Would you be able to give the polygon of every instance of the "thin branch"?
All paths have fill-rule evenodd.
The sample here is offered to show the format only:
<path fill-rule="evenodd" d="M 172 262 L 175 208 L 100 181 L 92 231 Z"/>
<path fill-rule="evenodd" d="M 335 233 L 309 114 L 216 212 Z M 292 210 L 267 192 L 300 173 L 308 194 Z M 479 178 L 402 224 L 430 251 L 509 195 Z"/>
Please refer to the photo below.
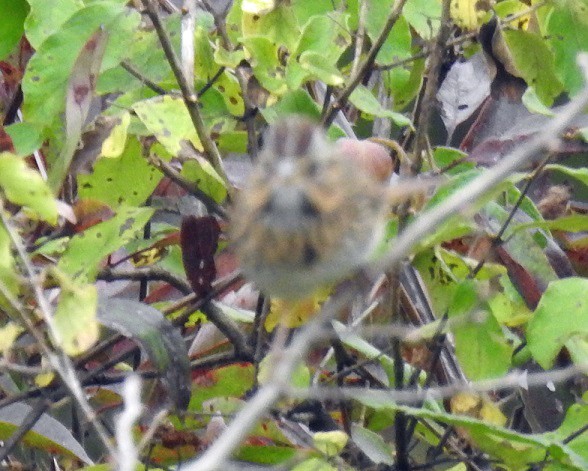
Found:
<path fill-rule="evenodd" d="M 338 111 L 345 106 L 351 94 L 371 69 L 378 53 L 391 30 L 402 13 L 402 9 L 407 0 L 397 0 L 393 9 L 389 16 L 383 29 L 368 53 L 366 59 L 362 65 L 352 77 L 347 85 L 335 100 L 332 101 L 327 110 L 323 115 L 321 121 L 322 125 L 326 128 L 332 123 Z"/>
<path fill-rule="evenodd" d="M 411 164 L 411 174 L 418 174 L 422 165 L 422 154 L 428 147 L 429 124 L 437 99 L 438 81 L 441 68 L 443 62 L 444 52 L 450 33 L 450 0 L 443 0 L 442 5 L 442 12 L 439 31 L 429 59 L 429 64 L 425 90 L 416 127 L 415 145 L 413 161 Z"/>
<path fill-rule="evenodd" d="M 503 157 L 501 161 L 439 204 L 425 212 L 413 222 L 397 237 L 389 250 L 378 261 L 373 264 L 373 269 L 379 272 L 395 265 L 407 256 L 412 248 L 426 235 L 432 233 L 438 225 L 444 222 L 454 215 L 464 210 L 477 199 L 500 183 L 509 175 L 534 157 L 541 151 L 549 149 L 555 138 L 564 131 L 569 122 L 581 113 L 588 104 L 588 85 L 567 105 L 553 119 L 538 136 Z M 588 54 L 578 54 L 578 61 L 588 82 Z"/>
<path fill-rule="evenodd" d="M 43 398 L 38 400 L 34 406 L 26 416 L 16 431 L 5 440 L 4 440 L 3 445 L 0 449 L 0 462 L 4 462 L 7 457 L 15 447 L 19 444 L 22 439 L 35 425 L 41 417 L 49 408 L 51 404 L 47 399 Z"/>
<path fill-rule="evenodd" d="M 354 57 L 351 70 L 351 74 L 352 76 L 356 74 L 359 66 L 364 45 L 365 37 L 366 32 L 365 27 L 367 12 L 368 9 L 367 0 L 360 0 L 359 15 L 358 26 L 356 34 L 355 42 L 355 48 Z"/>
<path fill-rule="evenodd" d="M 427 400 L 443 400 L 452 397 L 456 394 L 465 391 L 470 391 L 476 393 L 486 393 L 520 388 L 527 389 L 534 386 L 543 386 L 549 383 L 557 384 L 578 376 L 588 374 L 588 364 L 576 365 L 556 370 L 534 373 L 530 373 L 526 371 L 516 371 L 499 378 L 476 381 L 465 384 L 460 381 L 451 384 L 423 389 L 421 386 L 400 390 L 362 389 L 360 393 L 364 399 L 381 403 L 410 405 L 422 403 Z M 335 400 L 350 400 L 357 399 L 359 392 L 356 388 L 348 387 L 332 388 L 316 386 L 308 389 L 290 387 L 285 392 L 289 397 L 298 399 Z"/>
<path fill-rule="evenodd" d="M 101 269 L 97 275 L 97 279 L 108 281 L 125 280 L 144 281 L 162 281 L 167 283 L 174 287 L 184 294 L 192 293 L 192 289 L 189 284 L 183 279 L 176 276 L 172 273 L 159 267 L 154 266 L 152 267 L 144 267 L 127 270 L 121 269 L 114 269 L 107 267 Z"/>
<path fill-rule="evenodd" d="M 503 243 L 503 237 L 507 229 L 512 221 L 520 206 L 523 202 L 531 186 L 542 172 L 547 164 L 551 159 L 554 156 L 550 153 L 533 172 L 520 192 L 519 196 L 497 234 L 492 237 L 490 247 L 486 250 L 484 255 L 467 277 L 471 279 L 475 278 L 476 276 L 483 267 L 489 254 L 498 246 Z"/>
<path fill-rule="evenodd" d="M 232 194 L 232 188 L 222 165 L 222 158 L 214 142 L 210 137 L 207 131 L 199 109 L 199 103 L 197 95 L 194 93 L 192 84 L 188 81 L 183 73 L 180 62 L 173 48 L 169 37 L 163 26 L 157 10 L 157 6 L 155 0 L 141 0 L 154 26 L 165 54 L 180 88 L 183 98 L 193 124 L 203 146 L 206 155 L 217 172 L 221 177 L 225 183 L 228 193 Z"/>
<path fill-rule="evenodd" d="M 31 285 L 37 305 L 47 328 L 55 353 L 45 341 L 43 335 L 34 328 L 30 331 L 41 347 L 50 364 L 57 373 L 80 407 L 87 420 L 92 424 L 108 453 L 114 456 L 115 451 L 110 442 L 107 432 L 100 422 L 88 401 L 80 383 L 76 375 L 76 371 L 70 359 L 61 349 L 61 337 L 53 321 L 53 315 L 51 307 L 43 292 L 32 264 L 19 236 L 6 217 L 2 199 L 0 199 L 0 218 L 19 257 L 24 267 L 25 273 Z M 22 316 L 26 317 L 23 309 Z"/>
<path fill-rule="evenodd" d="M 195 27 L 196 23 L 195 19 L 196 11 L 196 0 L 184 0 L 184 4 L 182 9 L 181 30 L 181 69 L 192 95 L 194 92 L 194 68 L 195 46 Z"/>
<path fill-rule="evenodd" d="M 224 334 L 234 347 L 236 355 L 241 359 L 253 362 L 254 352 L 247 342 L 247 338 L 240 327 L 227 316 L 212 302 L 208 302 L 201 307 L 200 309 L 215 326 Z"/>
<path fill-rule="evenodd" d="M 321 325 L 331 319 L 358 294 L 356 289 L 351 289 L 329 300 L 324 304 L 320 315 L 304 326 L 289 346 L 280 352 L 276 352 L 276 363 L 271 376 L 266 384 L 261 387 L 212 445 L 196 460 L 183 466 L 183 471 L 203 471 L 223 469 L 231 455 L 260 417 L 266 413 L 288 388 L 289 381 L 296 366 L 303 357 L 313 343 L 320 339 Z"/>
<path fill-rule="evenodd" d="M 134 77 L 140 81 L 146 86 L 155 92 L 160 95 L 164 95 L 168 93 L 166 90 L 145 76 L 128 61 L 121 62 L 121 67 Z"/>
<path fill-rule="evenodd" d="M 120 471 L 131 471 L 135 469 L 138 462 L 138 449 L 135 443 L 133 429 L 142 412 L 141 393 L 141 387 L 142 383 L 140 377 L 136 375 L 130 375 L 125 379 L 122 389 L 122 395 L 124 407 L 122 412 L 116 417 L 116 440 L 118 452 L 117 455 L 117 469 Z"/>
<path fill-rule="evenodd" d="M 228 215 L 225 209 L 204 192 L 198 188 L 197 184 L 193 183 L 186 179 L 176 170 L 169 164 L 158 157 L 151 154 L 148 159 L 151 164 L 160 170 L 160 171 L 174 182 L 183 188 L 202 202 L 210 213 L 215 214 L 223 219 L 227 219 Z"/>

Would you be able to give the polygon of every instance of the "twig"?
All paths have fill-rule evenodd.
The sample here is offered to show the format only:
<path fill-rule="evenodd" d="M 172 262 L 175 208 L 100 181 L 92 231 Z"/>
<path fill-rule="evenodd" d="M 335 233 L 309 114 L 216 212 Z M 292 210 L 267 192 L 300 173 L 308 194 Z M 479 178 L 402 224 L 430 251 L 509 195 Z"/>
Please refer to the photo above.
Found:
<path fill-rule="evenodd" d="M 477 393 L 485 393 L 518 388 L 527 389 L 534 386 L 543 386 L 551 382 L 555 384 L 566 381 L 571 378 L 588 373 L 588 364 L 576 365 L 556 370 L 534 373 L 527 373 L 527 371 L 516 371 L 499 378 L 476 381 L 465 384 L 460 381 L 447 385 L 425 388 L 419 386 L 402 390 L 363 389 L 359 392 L 357 388 L 349 387 L 333 388 L 316 386 L 308 389 L 288 387 L 284 392 L 293 398 L 302 399 L 331 400 L 329 401 L 357 399 L 359 394 L 367 400 L 382 404 L 402 404 L 407 405 L 418 404 L 428 400 L 441 400 L 449 398 L 465 390 Z"/>
<path fill-rule="evenodd" d="M 135 375 L 130 375 L 124 380 L 122 391 L 122 395 L 124 407 L 122 412 L 116 417 L 116 440 L 118 452 L 116 457 L 117 467 L 118 471 L 131 471 L 135 469 L 138 461 L 138 450 L 133 438 L 133 428 L 140 416 L 142 411 L 141 396 L 141 380 L 139 376 Z"/>
<path fill-rule="evenodd" d="M 4 462 L 6 458 L 23 437 L 31 430 L 41 417 L 50 407 L 50 402 L 44 398 L 37 400 L 35 406 L 30 411 L 19 426 L 17 430 L 4 441 L 3 445 L 0 449 L 0 462 Z"/>
<path fill-rule="evenodd" d="M 122 61 L 120 66 L 132 75 L 132 76 L 136 78 L 140 81 L 146 86 L 155 92 L 160 95 L 164 95 L 168 93 L 167 91 L 151 80 L 145 76 L 128 61 Z"/>
<path fill-rule="evenodd" d="M 212 302 L 208 302 L 201 307 L 200 309 L 215 326 L 224 334 L 234 347 L 236 355 L 243 360 L 249 361 L 253 362 L 254 353 L 251 347 L 248 345 L 246 337 L 238 325 L 229 318 L 216 306 Z"/>
<path fill-rule="evenodd" d="M 176 170 L 166 162 L 154 155 L 149 155 L 149 162 L 158 169 L 165 175 L 177 184 L 193 195 L 202 202 L 210 213 L 215 214 L 223 219 L 227 219 L 228 215 L 225 209 L 204 192 L 198 188 L 196 184 L 186 179 Z"/>
<path fill-rule="evenodd" d="M 184 294 L 188 294 L 192 292 L 190 285 L 183 279 L 176 276 L 170 272 L 155 266 L 153 267 L 148 267 L 136 268 L 128 270 L 120 269 L 114 269 L 107 267 L 100 270 L 97 275 L 97 279 L 108 281 L 122 280 L 147 281 L 162 281 L 167 283 L 174 287 Z"/>
<path fill-rule="evenodd" d="M 501 182 L 510 174 L 535 156 L 540 150 L 548 149 L 556 136 L 563 131 L 571 120 L 582 112 L 588 104 L 588 85 L 567 105 L 553 119 L 538 136 L 517 148 L 509 154 L 504 156 L 500 162 L 462 188 L 460 192 L 456 192 L 433 208 L 426 211 L 406 228 L 395 240 L 390 250 L 374 263 L 372 268 L 379 272 L 395 265 L 408 255 L 410 251 L 426 234 L 430 234 L 437 226 L 464 209 L 478 198 Z M 588 81 L 588 54 L 584 53 L 578 55 L 578 61 Z"/>
<path fill-rule="evenodd" d="M 52 367 L 57 373 L 78 404 L 85 417 L 93 426 L 106 449 L 113 457 L 115 451 L 111 444 L 106 430 L 97 419 L 96 415 L 88 401 L 77 377 L 75 369 L 70 359 L 61 349 L 61 337 L 54 324 L 52 310 L 45 296 L 39 283 L 34 269 L 27 253 L 18 235 L 5 215 L 3 201 L 0 197 L 0 218 L 23 265 L 27 277 L 33 290 L 34 296 L 43 319 L 47 327 L 50 340 L 55 352 L 50 347 L 43 336 L 34 326 L 30 331 L 39 344 Z M 26 319 L 25 313 L 23 309 L 20 314 Z"/>
<path fill-rule="evenodd" d="M 184 4 L 182 9 L 181 30 L 181 69 L 184 76 L 189 87 L 190 93 L 194 94 L 194 78 L 195 34 L 195 28 L 196 0 L 184 0 Z"/>
<path fill-rule="evenodd" d="M 212 445 L 196 460 L 183 466 L 183 471 L 215 471 L 223 468 L 232 453 L 246 436 L 248 432 L 262 415 L 273 405 L 288 388 L 288 384 L 295 367 L 312 344 L 320 338 L 321 325 L 334 317 L 339 310 L 350 302 L 356 294 L 355 290 L 350 290 L 326 302 L 321 310 L 321 314 L 302 329 L 287 348 L 279 355 L 272 376 L 266 384 L 262 386 Z"/>
<path fill-rule="evenodd" d="M 337 113 L 347 102 L 352 93 L 371 68 L 379 51 L 391 30 L 402 13 L 402 9 L 407 0 L 397 0 L 393 9 L 389 16 L 385 25 L 382 31 L 372 46 L 367 55 L 366 59 L 362 65 L 352 77 L 347 85 L 335 100 L 332 101 L 327 110 L 322 116 L 321 123 L 326 129 L 333 121 Z"/>
<path fill-rule="evenodd" d="M 232 188 L 227 176 L 222 165 L 222 160 L 219 152 L 214 142 L 210 137 L 206 130 L 198 105 L 198 98 L 194 92 L 192 86 L 188 81 L 183 73 L 180 62 L 173 48 L 170 40 L 164 28 L 158 13 L 155 0 L 141 0 L 154 26 L 165 54 L 180 88 L 184 102 L 188 110 L 190 117 L 202 144 L 206 155 L 217 172 L 223 180 L 230 195 L 232 194 Z"/>
<path fill-rule="evenodd" d="M 533 172 L 522 189 L 518 198 L 501 227 L 497 234 L 491 238 L 491 245 L 468 276 L 471 279 L 475 278 L 476 276 L 483 267 L 489 254 L 498 246 L 503 243 L 503 236 L 513 219 L 529 190 L 532 184 L 543 171 L 545 167 L 552 157 L 550 153 Z"/>
<path fill-rule="evenodd" d="M 352 76 L 356 74 L 359 66 L 363 49 L 365 38 L 365 27 L 367 12 L 367 0 L 360 0 L 359 15 L 358 27 L 356 34 L 356 40 L 354 56 L 351 71 Z"/>
<path fill-rule="evenodd" d="M 436 100 L 436 96 L 438 88 L 438 80 L 443 60 L 443 55 L 450 32 L 450 19 L 449 15 L 450 5 L 450 0 L 443 0 L 440 27 L 435 44 L 431 52 L 429 59 L 429 65 L 425 89 L 416 128 L 415 144 L 413 161 L 411 164 L 411 172 L 413 175 L 418 174 L 422 165 L 422 155 L 424 151 L 428 146 L 429 125 Z"/>

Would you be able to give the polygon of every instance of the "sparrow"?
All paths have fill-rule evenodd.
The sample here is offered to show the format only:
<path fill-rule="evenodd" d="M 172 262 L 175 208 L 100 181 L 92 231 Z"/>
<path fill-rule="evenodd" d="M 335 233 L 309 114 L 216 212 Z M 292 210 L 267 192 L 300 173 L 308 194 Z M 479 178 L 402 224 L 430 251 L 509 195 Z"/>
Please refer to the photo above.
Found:
<path fill-rule="evenodd" d="M 377 245 L 383 238 L 389 208 L 385 186 L 342 152 L 327 136 L 319 125 L 303 117 L 294 116 L 281 120 L 270 127 L 265 135 L 263 147 L 245 186 L 236 196 L 230 219 L 230 240 L 244 276 L 255 284 L 265 295 L 290 300 L 306 298 L 320 288 L 341 280 L 369 261 Z"/>

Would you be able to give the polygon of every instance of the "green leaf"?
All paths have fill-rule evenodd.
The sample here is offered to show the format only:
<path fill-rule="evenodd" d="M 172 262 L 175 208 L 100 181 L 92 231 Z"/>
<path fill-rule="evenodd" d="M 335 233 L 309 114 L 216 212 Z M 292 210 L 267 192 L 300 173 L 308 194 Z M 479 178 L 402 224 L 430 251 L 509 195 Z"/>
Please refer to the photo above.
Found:
<path fill-rule="evenodd" d="M 362 427 L 353 424 L 351 428 L 352 440 L 374 463 L 380 464 L 381 463 L 388 465 L 393 466 L 395 462 L 393 458 L 393 451 L 389 445 L 384 440 L 381 435 Z"/>
<path fill-rule="evenodd" d="M 13 346 L 17 338 L 26 330 L 21 326 L 13 322 L 9 322 L 0 327 L 0 353 L 6 358 L 7 354 Z"/>
<path fill-rule="evenodd" d="M 41 147 L 43 142 L 42 133 L 40 127 L 27 122 L 18 122 L 5 127 L 4 129 L 10 137 L 18 156 L 28 156 Z"/>
<path fill-rule="evenodd" d="M 198 186 L 198 188 L 214 199 L 217 203 L 221 203 L 227 197 L 227 190 L 222 179 L 214 169 L 210 163 L 200 156 L 195 158 L 185 161 L 183 165 L 181 173 L 184 177 Z"/>
<path fill-rule="evenodd" d="M 244 112 L 244 104 L 239 83 L 236 77 L 229 72 L 225 71 L 219 78 L 214 85 L 214 90 L 217 91 L 224 101 L 227 109 L 223 111 L 225 116 L 233 115 L 232 116 L 238 115 L 242 116 Z M 203 102 L 205 102 L 207 97 L 206 93 L 203 98 Z"/>
<path fill-rule="evenodd" d="M 332 457 L 336 456 L 343 450 L 347 443 L 349 438 L 347 434 L 343 431 L 333 430 L 335 431 L 321 432 L 317 432 L 313 434 L 313 444 L 320 452 L 327 456 Z"/>
<path fill-rule="evenodd" d="M 552 109 L 546 106 L 542 103 L 533 87 L 529 86 L 525 91 L 522 97 L 522 101 L 526 108 L 533 113 L 551 117 L 556 116 Z"/>
<path fill-rule="evenodd" d="M 138 206 L 144 203 L 151 194 L 163 176 L 157 169 L 150 165 L 143 156 L 141 146 L 137 139 L 133 138 L 128 140 L 121 157 L 114 158 L 101 158 L 97 161 L 91 174 L 79 174 L 77 179 L 78 185 L 78 194 L 79 198 L 95 199 L 103 202 L 114 208 L 121 206 Z"/>
<path fill-rule="evenodd" d="M 64 109 L 65 103 L 66 89 L 75 63 L 82 48 L 99 27 L 109 32 L 111 24 L 116 24 L 119 17 L 124 15 L 125 7 L 115 2 L 97 1 L 77 11 L 62 25 L 52 34 L 42 42 L 28 64 L 22 84 L 24 96 L 23 113 L 27 121 L 43 126 L 50 126 Z M 51 93 L 46 92 L 51 89 Z"/>
<path fill-rule="evenodd" d="M 393 98 L 393 106 L 395 110 L 403 110 L 416 98 L 421 88 L 423 81 L 423 75 L 425 67 L 425 59 L 418 59 L 409 64 L 405 64 L 399 67 L 395 67 L 389 71 L 383 71 L 383 75 L 387 89 Z"/>
<path fill-rule="evenodd" d="M 567 347 L 568 353 L 576 363 L 585 364 L 588 359 L 588 300 L 585 295 L 588 289 L 588 279 L 574 277 L 558 280 L 550 283 L 543 295 L 528 326 L 527 333 L 527 340 L 528 346 L 536 361 L 545 369 L 551 368 L 554 364 L 556 358 L 562 348 Z"/>
<path fill-rule="evenodd" d="M 452 328 L 455 339 L 456 349 L 456 354 L 468 378 L 474 380 L 498 377 L 507 373 L 510 366 L 510 360 L 512 353 L 512 348 L 507 342 L 497 321 L 480 301 L 474 280 L 459 283 L 452 302 L 449 307 L 448 314 L 449 318 L 458 318 Z"/>
<path fill-rule="evenodd" d="M 98 319 L 101 324 L 122 334 L 138 342 L 145 350 L 154 366 L 163 376 L 167 391 L 176 407 L 183 409 L 187 408 L 190 397 L 190 364 L 184 340 L 177 329 L 156 309 L 146 304 L 125 299 L 100 297 L 98 304 Z"/>
<path fill-rule="evenodd" d="M 26 0 L 30 6 L 30 11 L 25 23 L 25 27 L 27 38 L 31 45 L 37 50 L 45 39 L 57 31 L 73 14 L 84 6 L 82 0 L 60 0 L 59 8 L 55 8 L 55 4 L 42 0 Z"/>
<path fill-rule="evenodd" d="M 17 298 L 19 293 L 19 277 L 15 269 L 15 261 L 12 254 L 12 242 L 8 232 L 1 221 L 0 223 L 0 283 L 4 289 L 6 289 L 13 298 Z M 4 295 L 0 293 L 0 306 L 8 312 L 13 312 L 13 308 Z"/>
<path fill-rule="evenodd" d="M 111 66 L 109 50 L 112 49 L 129 63 L 143 76 L 154 82 L 159 84 L 167 79 L 172 83 L 173 75 L 157 36 L 156 32 L 152 29 L 145 30 L 135 26 L 127 32 L 127 28 L 117 27 L 111 32 L 111 36 L 104 60 L 105 66 Z M 153 97 L 153 92 L 149 89 L 139 80 L 119 65 L 108 70 L 104 70 L 99 77 L 96 89 L 99 94 L 122 92 L 132 92 L 137 94 L 133 101 Z M 180 14 L 171 14 L 162 19 L 163 26 L 166 31 L 178 31 L 180 27 Z M 179 50 L 180 35 L 171 35 L 170 40 L 175 50 Z M 174 81 L 168 88 L 177 87 Z M 122 34 L 126 35 L 122 38 L 118 38 Z"/>
<path fill-rule="evenodd" d="M 260 361 L 258 376 L 258 381 L 262 386 L 273 380 L 272 374 L 274 374 L 276 362 L 275 355 L 269 354 Z M 292 387 L 301 388 L 309 387 L 311 380 L 310 372 L 307 366 L 299 362 L 289 378 L 289 382 Z"/>
<path fill-rule="evenodd" d="M 152 216 L 154 209 L 147 208 L 120 207 L 115 216 L 111 219 L 93 226 L 85 231 L 73 236 L 65 252 L 58 263 L 57 267 L 79 281 L 91 281 L 95 278 L 102 260 L 141 234 L 142 229 Z"/>
<path fill-rule="evenodd" d="M 408 0 L 403 9 L 403 15 L 411 26 L 417 33 L 420 37 L 426 40 L 432 40 L 437 34 L 440 26 L 441 10 L 441 1 L 437 0 Z"/>
<path fill-rule="evenodd" d="M 55 328 L 59 336 L 60 345 L 67 355 L 76 356 L 88 350 L 99 339 L 99 326 L 96 319 L 97 297 L 96 286 L 90 284 L 84 285 L 75 282 L 68 277 L 55 270 L 54 275 L 58 279 L 61 289 L 60 295 L 54 317 Z"/>
<path fill-rule="evenodd" d="M 220 66 L 215 63 L 214 56 L 214 52 L 209 37 L 208 31 L 202 27 L 196 27 L 194 34 L 195 49 L 194 56 L 194 70 L 195 78 L 206 81 L 210 80 L 217 71 Z"/>
<path fill-rule="evenodd" d="M 386 393 L 376 392 L 367 392 L 363 390 L 349 393 L 350 397 L 367 406 L 380 410 L 400 411 L 410 416 L 438 421 L 463 428 L 475 444 L 493 458 L 501 460 L 509 469 L 526 469 L 528 464 L 542 462 L 548 449 L 555 463 L 566 467 L 561 469 L 581 471 L 588 468 L 588 463 L 583 457 L 576 453 L 568 445 L 563 445 L 559 439 L 554 440 L 547 436 L 525 434 L 514 431 L 473 418 L 444 412 L 431 411 L 424 408 L 416 408 L 398 405 L 386 398 Z"/>
<path fill-rule="evenodd" d="M 58 159 L 54 161 L 50 169 L 48 181 L 53 191 L 57 193 L 61 187 L 69 169 L 74 154 L 77 149 L 81 136 L 82 130 L 86 121 L 94 95 L 95 79 L 99 72 L 104 52 L 108 38 L 107 34 L 102 28 L 98 28 L 81 50 L 73 66 L 67 87 L 65 113 L 65 124 L 66 138 L 61 149 Z"/>
<path fill-rule="evenodd" d="M 202 411 L 201 407 L 203 402 L 209 399 L 217 397 L 240 397 L 248 391 L 253 386 L 255 377 L 255 369 L 251 364 L 239 363 L 238 364 L 202 371 L 195 381 L 199 386 L 193 390 L 189 410 L 194 411 Z"/>
<path fill-rule="evenodd" d="M 293 11 L 289 5 L 281 2 L 278 6 L 270 12 L 263 14 L 242 13 L 242 29 L 243 37 L 246 38 L 253 36 L 261 36 L 280 46 L 284 46 L 290 51 L 294 50 L 300 34 L 300 29 Z"/>
<path fill-rule="evenodd" d="M 549 171 L 553 171 L 557 172 L 562 173 L 568 177 L 572 178 L 583 184 L 584 186 L 588 187 L 588 168 L 584 167 L 576 168 L 555 164 L 546 165 L 545 170 Z"/>
<path fill-rule="evenodd" d="M 450 165 L 455 165 L 452 169 L 447 172 L 450 175 L 461 173 L 475 167 L 475 163 L 466 161 L 467 154 L 457 149 L 449 147 L 439 146 L 433 150 L 433 157 L 437 166 L 442 169 Z M 456 165 L 457 162 L 461 162 Z"/>
<path fill-rule="evenodd" d="M 381 65 L 389 64 L 398 60 L 408 58 L 411 54 L 411 36 L 408 23 L 404 17 L 400 16 L 396 22 L 388 35 L 376 57 L 376 62 Z M 394 0 L 371 0 L 367 2 L 366 30 L 373 43 L 381 33 L 388 18 L 388 16 L 394 5 Z"/>
<path fill-rule="evenodd" d="M 351 44 L 351 37 L 345 28 L 347 16 L 333 13 L 328 16 L 324 15 L 311 17 L 303 28 L 301 35 L 295 48 L 290 56 L 295 57 L 301 54 L 311 52 L 322 55 L 323 62 L 330 65 L 334 65 L 339 59 L 344 50 Z"/>
<path fill-rule="evenodd" d="M 337 471 L 338 468 L 334 467 L 327 461 L 321 458 L 311 458 L 301 462 L 292 468 L 291 467 L 292 471 Z"/>
<path fill-rule="evenodd" d="M 385 109 L 377 100 L 369 89 L 362 85 L 359 85 L 352 93 L 349 98 L 350 102 L 361 111 L 368 114 L 378 117 L 390 118 L 399 126 L 412 126 L 411 120 L 400 113 Z"/>
<path fill-rule="evenodd" d="M 126 111 L 122 112 L 118 121 L 112 129 L 109 136 L 103 141 L 101 149 L 101 156 L 109 158 L 116 157 L 120 157 L 124 151 L 127 139 L 128 129 L 131 120 L 130 113 Z"/>
<path fill-rule="evenodd" d="M 588 15 L 585 9 L 585 1 L 583 13 L 572 7 L 571 2 L 567 2 L 571 4 L 555 8 L 550 14 L 546 26 L 547 42 L 555 54 L 554 62 L 556 74 L 563 84 L 564 88 L 572 94 L 579 92 L 584 85 L 583 76 L 576 62 L 577 54 L 588 50 Z"/>
<path fill-rule="evenodd" d="M 256 463 L 260 465 L 278 465 L 286 463 L 294 459 L 299 450 L 291 446 L 280 445 L 272 442 L 272 445 L 262 444 L 257 446 L 253 445 L 244 445 L 239 448 L 235 457 L 237 460 L 241 460 L 248 463 Z"/>
<path fill-rule="evenodd" d="M 277 95 L 282 95 L 287 91 L 288 87 L 284 80 L 285 76 L 285 68 L 280 62 L 278 58 L 278 46 L 268 38 L 261 36 L 251 36 L 243 39 L 243 43 L 251 57 L 251 63 L 255 76 L 262 86 L 271 92 Z"/>
<path fill-rule="evenodd" d="M 29 9 L 27 2 L 24 0 L 0 0 L 0 9 L 4 19 L 2 28 L 0 28 L 0 61 L 13 51 L 23 34 L 24 30 L 24 21 Z"/>
<path fill-rule="evenodd" d="M 542 221 L 540 220 L 513 226 L 513 232 L 525 230 L 531 228 L 539 228 L 551 230 L 557 230 L 569 232 L 577 232 L 588 231 L 588 216 L 581 214 L 573 214 L 575 215 L 561 217 L 554 220 L 546 220 Z"/>
<path fill-rule="evenodd" d="M 332 0 L 297 0 L 290 5 L 295 14 L 299 24 L 304 25 L 312 17 L 318 15 L 325 16 L 332 13 L 334 9 Z"/>
<path fill-rule="evenodd" d="M 5 152 L 0 154 L 0 188 L 5 192 L 7 199 L 18 205 L 24 206 L 34 211 L 37 216 L 53 225 L 57 224 L 57 206 L 56 201 L 51 191 L 39 173 L 28 167 L 24 159 L 16 156 L 10 153 Z"/>
<path fill-rule="evenodd" d="M 202 146 L 193 125 L 188 112 L 182 99 L 178 97 L 167 96 L 157 97 L 135 103 L 132 107 L 141 121 L 166 149 L 171 155 L 177 155 L 185 144 L 183 141 L 188 141 L 192 143 L 196 149 L 203 150 Z"/>
<path fill-rule="evenodd" d="M 512 283 L 507 275 L 501 275 L 498 280 L 503 292 L 498 292 L 488 299 L 488 304 L 493 316 L 495 317 L 499 324 L 511 327 L 517 327 L 526 324 L 532 316 L 532 313 L 527 306 L 525 302 Z"/>
<path fill-rule="evenodd" d="M 524 31 L 504 31 L 503 35 L 513 59 L 514 65 L 521 76 L 528 84 L 534 88 L 539 99 L 547 106 L 551 106 L 555 98 L 564 90 L 555 73 L 554 56 L 546 44 L 541 37 L 535 34 Z"/>
<path fill-rule="evenodd" d="M 546 239 L 549 235 L 537 230 L 520 231 L 514 232 L 512 227 L 509 227 L 504 234 L 504 242 L 502 247 L 510 257 L 533 277 L 540 286 L 546 286 L 551 281 L 559 279 L 547 256 L 544 249 L 547 242 Z M 508 217 L 508 211 L 498 204 L 491 202 L 486 205 L 483 210 L 488 219 L 491 232 L 497 233 Z"/>
<path fill-rule="evenodd" d="M 320 119 L 320 110 L 317 104 L 310 96 L 306 90 L 295 90 L 285 94 L 276 104 L 261 110 L 261 112 L 264 117 L 270 124 L 275 122 L 280 118 L 290 114 L 298 114 L 307 116 L 316 120 Z"/>
<path fill-rule="evenodd" d="M 336 66 L 325 62 L 322 54 L 314 52 L 305 52 L 300 55 L 299 62 L 302 68 L 310 73 L 315 78 L 324 82 L 328 85 L 338 86 L 344 84 L 344 79 Z"/>
<path fill-rule="evenodd" d="M 22 442 L 25 446 L 37 449 L 52 454 L 56 454 L 78 459 L 87 464 L 93 463 L 82 446 L 65 426 L 49 415 L 44 413 L 35 423 L 29 432 L 24 435 Z M 21 402 L 17 402 L 0 408 L 0 440 L 5 441 L 20 429 L 23 422 L 33 411 L 32 407 Z"/>
<path fill-rule="evenodd" d="M 566 413 L 564 420 L 558 429 L 552 432 L 544 433 L 545 437 L 553 440 L 566 441 L 570 449 L 576 452 L 586 460 L 588 460 L 588 433 L 577 434 L 577 431 L 582 430 L 588 422 L 588 406 L 587 404 L 588 396 L 585 392 L 581 402 L 570 406 Z M 570 442 L 569 438 L 573 435 L 577 435 Z"/>
<path fill-rule="evenodd" d="M 236 68 L 245 58 L 245 53 L 242 49 L 238 50 L 228 51 L 223 47 L 218 44 L 214 51 L 214 62 L 219 66 L 223 66 L 231 68 Z"/>

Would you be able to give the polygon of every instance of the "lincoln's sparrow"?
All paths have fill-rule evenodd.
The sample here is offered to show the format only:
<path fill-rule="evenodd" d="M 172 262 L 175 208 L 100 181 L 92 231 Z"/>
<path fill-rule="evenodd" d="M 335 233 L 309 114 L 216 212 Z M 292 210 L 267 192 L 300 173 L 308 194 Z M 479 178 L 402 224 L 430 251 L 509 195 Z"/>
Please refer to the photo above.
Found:
<path fill-rule="evenodd" d="M 265 136 L 265 143 L 247 185 L 239 194 L 232 212 L 231 233 L 235 251 L 245 276 L 254 282 L 265 294 L 288 299 L 297 299 L 308 295 L 322 285 L 339 280 L 367 261 L 382 236 L 387 207 L 384 187 L 331 143 L 318 125 L 299 117 L 290 117 L 272 126 Z"/>

